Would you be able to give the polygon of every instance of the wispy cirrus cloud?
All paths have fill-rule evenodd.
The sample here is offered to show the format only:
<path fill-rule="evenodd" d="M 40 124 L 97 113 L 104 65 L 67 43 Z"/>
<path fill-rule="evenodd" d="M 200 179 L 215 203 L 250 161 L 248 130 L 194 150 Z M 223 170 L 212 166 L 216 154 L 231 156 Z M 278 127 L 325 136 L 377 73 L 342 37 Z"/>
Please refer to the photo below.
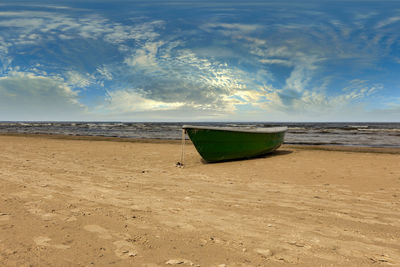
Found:
<path fill-rule="evenodd" d="M 387 18 L 383 20 L 378 22 L 376 26 L 376 28 L 380 28 L 385 27 L 387 26 L 395 23 L 400 22 L 400 15 L 398 16 L 392 16 L 394 17 Z"/>
<path fill-rule="evenodd" d="M 256 24 L 234 23 L 208 23 L 201 26 L 202 29 L 209 32 L 211 31 L 213 32 L 217 32 L 221 34 L 230 36 L 232 35 L 245 34 L 254 32 L 261 29 L 266 26 L 264 26 Z"/>
<path fill-rule="evenodd" d="M 154 38 L 159 34 L 152 29 L 163 26 L 163 21 L 152 21 L 148 23 L 129 25 L 114 22 L 101 16 L 94 14 L 77 17 L 62 13 L 39 11 L 12 11 L 8 12 L 0 12 L 0 17 L 5 18 L 0 21 L 0 27 L 6 27 L 14 30 L 8 31 L 9 41 L 17 45 L 24 42 L 34 40 L 40 41 L 40 38 L 52 38 L 59 37 L 67 39 L 73 38 L 96 39 L 101 39 L 107 42 L 115 44 L 120 44 L 130 40 L 134 40 L 139 41 Z"/>

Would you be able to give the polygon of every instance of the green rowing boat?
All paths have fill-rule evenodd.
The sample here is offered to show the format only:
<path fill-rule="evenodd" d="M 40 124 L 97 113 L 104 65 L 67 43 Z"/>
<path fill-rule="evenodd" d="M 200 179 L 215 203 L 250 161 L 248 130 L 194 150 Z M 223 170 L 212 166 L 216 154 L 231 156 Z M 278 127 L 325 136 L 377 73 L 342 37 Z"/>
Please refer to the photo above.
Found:
<path fill-rule="evenodd" d="M 185 125 L 181 128 L 185 130 L 197 150 L 204 160 L 208 162 L 214 162 L 250 158 L 260 156 L 272 152 L 281 146 L 283 142 L 285 133 L 288 127 L 255 128 L 249 127 L 210 127 Z"/>

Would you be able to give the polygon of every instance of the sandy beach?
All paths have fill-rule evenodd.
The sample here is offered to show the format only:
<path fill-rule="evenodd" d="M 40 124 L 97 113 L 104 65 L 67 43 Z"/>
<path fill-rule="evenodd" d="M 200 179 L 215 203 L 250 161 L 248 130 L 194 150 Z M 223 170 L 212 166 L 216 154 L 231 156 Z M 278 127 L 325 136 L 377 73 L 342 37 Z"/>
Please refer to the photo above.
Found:
<path fill-rule="evenodd" d="M 282 146 L 276 153 L 257 159 L 211 164 L 203 163 L 192 145 L 188 144 L 185 149 L 185 169 L 174 167 L 180 156 L 180 142 L 131 141 L 121 142 L 113 138 L 93 140 L 66 139 L 42 136 L 11 136 L 1 135 L 0 141 L 0 262 L 6 266 L 182 266 L 275 266 L 296 264 L 302 266 L 400 265 L 400 155 L 398 150 L 383 150 L 348 148 L 344 149 L 313 149 L 309 147 Z"/>

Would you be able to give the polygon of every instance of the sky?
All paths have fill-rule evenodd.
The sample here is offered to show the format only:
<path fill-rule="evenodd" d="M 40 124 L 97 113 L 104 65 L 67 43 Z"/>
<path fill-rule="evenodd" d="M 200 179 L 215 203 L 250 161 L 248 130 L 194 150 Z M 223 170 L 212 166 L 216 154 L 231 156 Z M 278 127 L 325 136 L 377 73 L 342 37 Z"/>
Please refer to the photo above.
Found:
<path fill-rule="evenodd" d="M 400 1 L 364 1 L 358 0 L 336 1 L 286 1 L 189 1 L 79 0 L 35 1 L 3 0 L 0 4 L 0 121 L 250 121 L 289 121 L 293 122 L 314 121 L 349 121 L 400 122 Z"/>

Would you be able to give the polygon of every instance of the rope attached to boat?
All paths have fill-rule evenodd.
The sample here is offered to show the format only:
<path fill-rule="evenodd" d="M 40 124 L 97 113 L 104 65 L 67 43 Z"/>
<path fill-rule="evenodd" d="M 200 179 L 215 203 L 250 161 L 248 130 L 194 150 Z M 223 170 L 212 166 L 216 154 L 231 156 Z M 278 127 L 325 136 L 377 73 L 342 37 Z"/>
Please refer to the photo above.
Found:
<path fill-rule="evenodd" d="M 182 138 L 181 153 L 181 157 L 180 162 L 178 162 L 176 163 L 176 167 L 183 168 L 184 168 L 184 154 L 185 140 L 185 136 L 186 130 L 184 129 L 182 129 Z"/>

